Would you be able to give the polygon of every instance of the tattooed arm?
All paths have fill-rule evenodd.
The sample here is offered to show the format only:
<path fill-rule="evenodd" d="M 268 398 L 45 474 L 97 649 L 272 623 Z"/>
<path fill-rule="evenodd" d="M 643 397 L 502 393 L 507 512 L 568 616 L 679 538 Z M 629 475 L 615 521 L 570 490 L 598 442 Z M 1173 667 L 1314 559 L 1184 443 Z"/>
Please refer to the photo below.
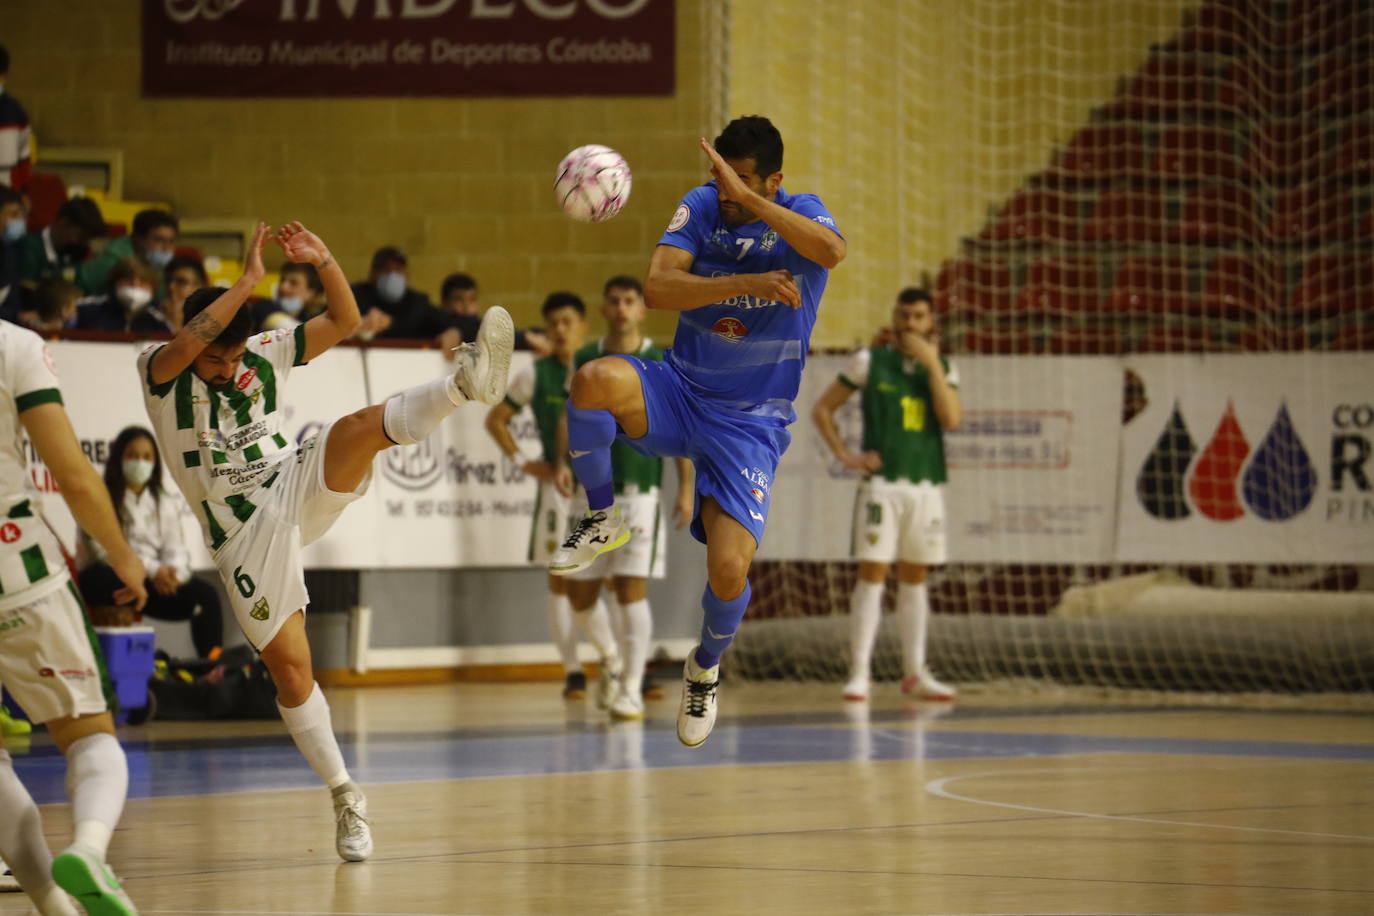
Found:
<path fill-rule="evenodd" d="M 272 230 L 264 223 L 259 223 L 249 248 L 243 275 L 236 283 L 196 316 L 184 325 L 171 342 L 157 351 L 152 357 L 149 374 L 152 384 L 163 384 L 179 376 L 209 344 L 213 343 L 243 305 L 265 274 L 262 259 L 262 249 Z"/>

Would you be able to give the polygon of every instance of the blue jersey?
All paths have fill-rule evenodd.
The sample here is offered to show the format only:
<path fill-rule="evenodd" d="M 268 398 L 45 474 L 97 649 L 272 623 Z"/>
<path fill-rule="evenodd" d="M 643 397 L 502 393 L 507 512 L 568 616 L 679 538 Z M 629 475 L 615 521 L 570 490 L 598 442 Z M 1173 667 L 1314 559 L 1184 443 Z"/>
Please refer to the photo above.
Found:
<path fill-rule="evenodd" d="M 794 309 L 785 303 L 741 295 L 722 302 L 681 312 L 674 342 L 666 358 L 694 390 L 731 408 L 778 418 L 789 424 L 796 417 L 791 404 L 798 392 L 809 343 L 830 271 L 798 253 L 762 219 L 732 228 L 722 221 L 715 181 L 687 192 L 659 243 L 686 250 L 694 256 L 691 273 L 708 278 L 786 269 L 792 272 L 801 294 L 802 307 Z M 836 231 L 835 222 L 817 195 L 791 195 L 779 188 L 774 202 Z"/>

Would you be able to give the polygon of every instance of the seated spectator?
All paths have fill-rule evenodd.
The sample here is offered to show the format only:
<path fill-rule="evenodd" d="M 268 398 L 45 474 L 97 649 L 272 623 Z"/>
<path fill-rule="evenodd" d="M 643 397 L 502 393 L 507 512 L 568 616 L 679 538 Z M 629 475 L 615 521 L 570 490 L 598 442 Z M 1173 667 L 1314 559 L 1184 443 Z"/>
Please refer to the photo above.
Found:
<path fill-rule="evenodd" d="M 19 314 L 19 323 L 40 334 L 49 334 L 74 326 L 78 305 L 81 295 L 79 287 L 69 281 L 58 279 L 49 279 L 40 282 L 32 294 L 33 309 Z"/>
<path fill-rule="evenodd" d="M 359 335 L 365 339 L 372 337 L 420 339 L 434 339 L 441 347 L 450 348 L 462 342 L 453 317 L 435 308 L 425 294 L 408 286 L 408 263 L 405 255 L 398 248 L 387 246 L 374 253 L 368 279 L 352 287 L 363 317 Z"/>
<path fill-rule="evenodd" d="M 5 87 L 10 61 L 9 54 L 5 46 L 0 45 L 0 184 L 22 192 L 27 184 L 31 171 L 31 128 L 26 111 L 18 100 Z"/>
<path fill-rule="evenodd" d="M 98 206 L 88 197 L 76 197 L 68 200 L 61 206 L 52 224 L 37 232 L 29 233 L 20 242 L 20 281 L 31 286 L 44 279 L 62 279 L 75 282 L 78 269 L 89 256 L 91 240 L 106 236 L 107 228 Z"/>
<path fill-rule="evenodd" d="M 159 300 L 167 294 L 162 282 L 162 273 L 173 258 L 179 231 L 179 224 L 176 218 L 166 211 L 146 208 L 135 215 L 130 234 L 110 241 L 99 255 L 83 264 L 78 272 L 77 283 L 87 294 L 97 295 L 108 287 L 108 275 L 116 263 L 122 260 L 133 258 L 153 268 L 157 277 L 156 292 Z"/>
<path fill-rule="evenodd" d="M 190 620 L 194 647 L 200 657 L 209 657 L 222 642 L 223 630 L 220 598 L 213 585 L 192 575 L 182 527 L 182 496 L 162 488 L 162 462 L 150 430 L 135 426 L 121 430 L 112 445 L 103 475 L 127 542 L 142 560 L 147 574 L 148 601 L 142 613 L 155 619 L 175 621 Z M 105 607 L 114 604 L 113 593 L 123 586 L 107 562 L 103 549 L 83 533 L 79 544 L 80 588 L 88 604 Z"/>
<path fill-rule="evenodd" d="M 476 281 L 468 273 L 452 273 L 444 280 L 441 289 L 441 299 L 439 307 L 442 311 L 461 316 L 470 316 L 479 319 L 482 311 L 479 302 L 479 290 Z"/>
<path fill-rule="evenodd" d="M 256 302 L 252 307 L 256 327 L 263 331 L 294 327 L 323 312 L 326 307 L 323 284 L 315 267 L 308 263 L 287 262 L 280 268 L 277 299 Z"/>
<path fill-rule="evenodd" d="M 193 291 L 208 286 L 208 276 L 201 261 L 188 257 L 174 257 L 167 265 L 163 273 L 164 284 L 167 291 L 166 296 L 160 300 L 158 307 L 173 332 L 179 331 L 183 324 L 183 309 L 185 301 Z"/>
<path fill-rule="evenodd" d="M 152 304 L 157 274 L 149 265 L 132 257 L 118 262 L 108 274 L 109 289 L 106 294 L 88 300 L 78 307 L 74 328 L 80 330 L 131 331 L 138 332 L 171 332 L 171 327 L 163 313 Z"/>
<path fill-rule="evenodd" d="M 26 234 L 26 223 L 27 209 L 23 198 L 16 190 L 0 184 L 0 317 L 12 321 L 21 309 L 22 290 L 19 281 L 20 255 L 20 242 Z"/>

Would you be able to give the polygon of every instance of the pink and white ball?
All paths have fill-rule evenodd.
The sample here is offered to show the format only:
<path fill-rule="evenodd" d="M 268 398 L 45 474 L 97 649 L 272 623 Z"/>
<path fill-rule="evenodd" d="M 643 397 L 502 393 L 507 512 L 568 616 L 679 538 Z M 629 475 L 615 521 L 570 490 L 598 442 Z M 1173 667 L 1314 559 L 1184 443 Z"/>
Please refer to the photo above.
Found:
<path fill-rule="evenodd" d="M 555 193 L 560 206 L 573 219 L 585 222 L 599 222 L 609 219 L 619 213 L 629 199 L 632 180 L 630 168 L 618 152 L 604 145 L 590 144 L 572 150 L 560 162 L 555 183 Z"/>

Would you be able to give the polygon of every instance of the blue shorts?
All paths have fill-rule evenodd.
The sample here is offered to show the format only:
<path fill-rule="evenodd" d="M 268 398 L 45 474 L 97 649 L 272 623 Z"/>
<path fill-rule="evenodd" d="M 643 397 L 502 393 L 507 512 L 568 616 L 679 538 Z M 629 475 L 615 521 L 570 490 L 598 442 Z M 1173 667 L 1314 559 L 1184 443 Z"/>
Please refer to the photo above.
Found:
<path fill-rule="evenodd" d="M 643 454 L 656 457 L 686 457 L 694 463 L 696 474 L 696 498 L 690 533 L 699 541 L 707 541 L 700 517 L 702 499 L 711 497 L 761 544 L 771 499 L 771 487 L 778 462 L 792 438 L 782 419 L 760 417 L 724 406 L 696 393 L 668 362 L 644 360 L 630 355 L 616 354 L 633 365 L 640 377 L 648 421 L 648 432 L 638 440 L 620 433 L 617 438 Z"/>

